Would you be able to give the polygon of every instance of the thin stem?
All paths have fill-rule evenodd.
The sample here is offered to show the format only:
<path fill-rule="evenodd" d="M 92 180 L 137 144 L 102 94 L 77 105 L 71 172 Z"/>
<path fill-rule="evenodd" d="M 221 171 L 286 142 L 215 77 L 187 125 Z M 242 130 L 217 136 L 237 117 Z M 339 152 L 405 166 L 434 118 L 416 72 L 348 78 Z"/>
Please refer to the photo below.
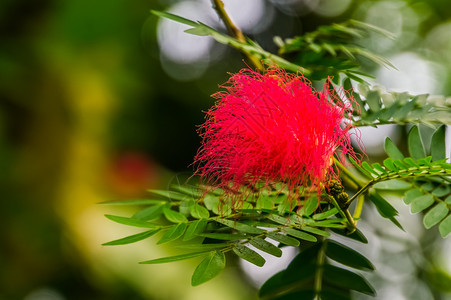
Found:
<path fill-rule="evenodd" d="M 238 41 L 246 44 L 247 40 L 242 32 L 233 22 L 225 10 L 223 0 L 212 0 L 213 6 L 217 13 L 219 17 L 224 23 L 230 35 L 238 40 Z M 245 56 L 246 56 L 253 66 L 260 70 L 264 70 L 263 66 L 258 58 L 248 53 L 243 52 Z"/>
<path fill-rule="evenodd" d="M 348 228 L 351 234 L 353 232 L 356 230 L 356 225 L 355 221 L 351 215 L 348 209 L 342 209 L 341 207 L 335 198 L 336 197 L 331 196 L 330 199 L 332 200 L 333 204 L 338 210 L 341 215 L 347 219 L 348 223 L 347 229 Z"/>
<path fill-rule="evenodd" d="M 352 203 L 357 197 L 361 195 L 368 190 L 370 186 L 374 184 L 374 182 L 373 181 L 369 181 L 365 186 L 361 187 L 359 191 L 352 196 L 346 203 L 348 205 Z"/>
<path fill-rule="evenodd" d="M 317 270 L 315 274 L 314 281 L 314 282 L 315 299 L 320 299 L 319 295 L 322 289 L 322 279 L 324 268 L 325 258 L 325 254 L 327 246 L 327 242 L 323 242 L 320 249 L 318 253 L 317 262 Z"/>
<path fill-rule="evenodd" d="M 358 186 L 358 188 L 362 188 L 362 181 L 360 180 L 345 167 L 338 159 L 334 157 L 334 162 L 335 164 L 341 172 L 345 174 L 348 178 Z"/>
<path fill-rule="evenodd" d="M 356 206 L 355 209 L 353 219 L 359 219 L 363 208 L 364 199 L 363 195 L 360 195 Z M 355 224 L 357 224 L 358 220 L 355 220 Z"/>

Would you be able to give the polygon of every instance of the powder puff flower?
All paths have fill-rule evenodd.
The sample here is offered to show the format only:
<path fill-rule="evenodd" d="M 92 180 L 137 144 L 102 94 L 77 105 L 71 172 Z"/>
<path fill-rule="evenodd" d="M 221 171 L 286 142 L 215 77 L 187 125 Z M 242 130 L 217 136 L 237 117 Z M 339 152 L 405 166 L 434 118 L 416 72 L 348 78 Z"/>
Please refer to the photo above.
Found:
<path fill-rule="evenodd" d="M 327 84 L 319 94 L 305 78 L 299 75 L 289 74 L 279 68 L 270 68 L 263 74 L 245 69 L 231 76 L 223 91 L 213 95 L 218 101 L 207 113 L 205 122 L 200 129 L 203 141 L 194 161 L 198 166 L 196 173 L 215 187 L 223 188 L 226 192 L 237 190 L 243 185 L 253 188 L 257 185 L 266 187 L 276 183 L 282 183 L 288 188 L 290 196 L 297 195 L 300 187 L 308 187 L 312 189 L 319 189 L 321 183 L 333 177 L 332 163 L 334 155 L 340 147 L 342 158 L 346 154 L 356 156 L 351 147 L 349 130 L 351 127 L 350 122 L 342 122 L 352 116 L 351 106 L 336 100 Z"/>

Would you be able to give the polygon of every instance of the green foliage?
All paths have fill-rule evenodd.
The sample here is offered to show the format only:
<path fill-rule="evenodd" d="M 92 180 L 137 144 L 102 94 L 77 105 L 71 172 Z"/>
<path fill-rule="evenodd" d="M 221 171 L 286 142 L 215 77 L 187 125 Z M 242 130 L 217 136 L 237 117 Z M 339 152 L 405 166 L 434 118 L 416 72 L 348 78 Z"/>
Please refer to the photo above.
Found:
<path fill-rule="evenodd" d="M 121 224 L 138 227 L 144 227 L 154 229 L 149 231 L 104 244 L 107 245 L 117 245 L 135 242 L 150 237 L 160 231 L 164 232 L 156 244 L 160 244 L 178 241 L 183 243 L 180 247 L 194 252 L 163 258 L 159 258 L 142 262 L 144 264 L 152 264 L 183 260 L 199 256 L 207 255 L 195 271 L 192 280 L 192 285 L 198 285 L 216 276 L 225 264 L 225 259 L 221 259 L 225 252 L 233 252 L 238 256 L 258 266 L 265 265 L 265 259 L 257 252 L 247 247 L 250 245 L 273 256 L 280 257 L 283 252 L 275 244 L 295 247 L 317 242 L 319 238 L 329 237 L 330 233 L 324 229 L 331 228 L 346 228 L 346 220 L 335 216 L 337 210 L 332 210 L 333 214 L 315 213 L 318 202 L 318 197 L 311 197 L 304 199 L 303 208 L 297 214 L 293 208 L 289 213 L 281 212 L 278 207 L 287 201 L 286 193 L 276 190 L 264 190 L 259 196 L 247 200 L 242 207 L 229 214 L 229 209 L 221 207 L 220 202 L 223 192 L 218 190 L 200 193 L 206 196 L 201 197 L 182 186 L 176 186 L 177 192 L 149 191 L 163 198 L 161 200 L 149 202 L 150 206 L 145 206 L 131 217 L 124 217 L 107 215 L 108 219 Z M 154 212 L 157 207 L 160 215 L 150 220 L 141 217 L 150 210 Z M 210 203 L 217 203 L 216 211 L 220 216 L 211 216 L 207 204 L 206 199 Z M 323 208 L 328 209 L 329 203 L 321 202 Z M 183 213 L 182 207 L 190 208 Z"/>
<path fill-rule="evenodd" d="M 278 273 L 265 282 L 258 293 L 262 299 L 271 299 L 275 300 L 286 299 L 315 299 L 315 297 L 322 299 L 350 299 L 351 290 L 374 296 L 375 294 L 374 288 L 360 274 L 341 267 L 329 264 L 331 259 L 349 268 L 364 270 L 373 270 L 374 267 L 369 260 L 354 250 L 335 241 L 331 240 L 324 240 L 306 248 L 297 255 L 286 269 Z"/>
<path fill-rule="evenodd" d="M 165 12 L 151 10 L 152 13 L 158 16 L 166 18 L 193 27 L 185 31 L 186 33 L 202 36 L 212 36 L 217 42 L 228 45 L 237 49 L 242 52 L 255 57 L 259 60 L 263 61 L 270 65 L 277 65 L 285 69 L 295 72 L 301 71 L 303 74 L 308 75 L 310 71 L 281 57 L 264 50 L 263 48 L 254 41 L 248 39 L 246 42 L 242 42 L 230 36 L 220 33 L 216 30 L 200 22 L 195 22 L 176 15 Z"/>
<path fill-rule="evenodd" d="M 445 125 L 437 128 L 432 136 L 430 149 L 425 148 L 419 126 L 413 126 L 408 134 L 407 145 L 409 153 L 403 153 L 389 137 L 385 141 L 385 150 L 389 157 L 380 163 L 357 162 L 349 157 L 356 170 L 352 172 L 335 159 L 337 179 L 333 185 L 325 184 L 322 191 L 304 193 L 304 187 L 300 187 L 300 197 L 289 200 L 288 192 L 280 185 L 261 188 L 244 186 L 235 193 L 242 193 L 242 204 L 232 206 L 221 189 L 199 185 L 195 188 L 175 184 L 171 191 L 153 190 L 148 191 L 157 198 L 111 202 L 115 205 L 136 205 L 142 208 L 131 217 L 105 215 L 109 219 L 119 224 L 150 229 L 150 230 L 107 243 L 103 245 L 120 245 L 140 241 L 161 232 L 157 244 L 178 242 L 174 245 L 189 252 L 183 254 L 143 261 L 142 264 L 164 263 L 202 257 L 192 276 L 191 283 L 196 286 L 216 277 L 226 266 L 226 253 L 231 253 L 259 267 L 266 264 L 261 252 L 277 257 L 282 256 L 281 246 L 300 247 L 300 252 L 286 269 L 276 274 L 261 287 L 259 294 L 262 299 L 350 299 L 352 291 L 374 296 L 375 290 L 358 271 L 374 271 L 374 265 L 359 252 L 330 238 L 333 233 L 365 244 L 369 242 L 356 225 L 365 202 L 374 204 L 379 214 L 403 229 L 397 218 L 398 212 L 381 192 L 404 194 L 404 203 L 410 206 L 411 213 L 423 213 L 423 224 L 428 229 L 438 224 L 439 233 L 444 237 L 451 233 L 451 179 L 451 164 L 447 162 L 445 148 Z M 212 37 L 218 42 L 229 45 L 248 55 L 294 72 L 300 71 L 310 79 L 317 80 L 333 76 L 333 82 L 338 85 L 341 76 L 348 99 L 341 99 L 353 106 L 353 126 L 421 123 L 432 126 L 451 123 L 451 103 L 446 99 L 421 95 L 415 96 L 405 93 L 387 93 L 378 88 L 370 89 L 362 78 L 363 74 L 357 70 L 361 57 L 385 66 L 393 67 L 387 60 L 358 46 L 356 42 L 370 32 L 391 35 L 377 27 L 351 20 L 344 23 L 320 27 L 316 31 L 284 41 L 276 39 L 280 47 L 279 56 L 267 52 L 249 38 L 243 42 L 217 31 L 209 26 L 168 13 L 152 11 L 155 15 L 191 26 L 186 33 Z M 357 201 L 353 217 L 349 211 L 350 203 Z M 361 82 L 357 93 L 350 80 Z M 445 278 L 440 274 L 432 274 L 431 278 Z M 362 175 L 358 179 L 355 173 Z"/>
<path fill-rule="evenodd" d="M 338 83 L 341 75 L 363 83 L 362 76 L 371 77 L 358 71 L 357 68 L 360 66 L 359 57 L 364 58 L 381 65 L 394 68 L 394 66 L 386 59 L 356 44 L 356 42 L 369 34 L 370 32 L 377 33 L 393 38 L 392 34 L 377 27 L 354 20 L 349 20 L 342 23 L 325 26 L 321 26 L 315 31 L 283 41 L 279 38 L 274 39 L 280 48 L 279 55 L 283 55 L 291 57 L 294 62 L 301 66 L 305 67 L 311 71 L 310 78 L 314 80 L 320 80 L 329 77 L 333 77 L 334 82 Z"/>
<path fill-rule="evenodd" d="M 343 86 L 346 91 L 351 94 L 355 102 L 353 103 L 354 111 L 354 117 L 353 124 L 356 126 L 374 126 L 386 124 L 398 124 L 400 125 L 412 123 L 421 123 L 430 126 L 434 126 L 437 124 L 451 124 L 451 102 L 444 97 L 424 95 L 411 95 L 407 93 L 385 92 L 378 88 L 369 89 L 367 85 L 361 84 L 357 93 L 353 87 L 349 78 L 346 78 L 343 82 Z M 443 136 L 437 135 L 436 140 L 444 141 Z M 419 153 L 418 157 L 423 156 Z"/>
<path fill-rule="evenodd" d="M 441 235 L 445 238 L 451 231 L 449 213 L 450 204 L 447 200 L 451 195 L 450 179 L 451 171 L 451 164 L 447 162 L 444 156 L 445 150 L 445 144 L 441 138 L 444 138 L 444 126 L 438 127 L 432 136 L 431 148 L 426 152 L 418 126 L 413 126 L 408 135 L 408 148 L 410 156 L 405 157 L 392 141 L 387 138 L 385 144 L 386 151 L 389 156 L 382 165 L 375 163 L 370 165 L 364 161 L 361 166 L 351 159 L 352 163 L 361 174 L 370 179 L 359 193 L 363 193 L 373 187 L 369 194 L 369 198 L 376 206 L 382 216 L 391 220 L 400 227 L 399 223 L 393 219 L 397 214 L 396 210 L 378 194 L 376 190 L 388 190 L 404 192 L 404 203 L 409 205 L 412 213 L 426 212 L 423 218 L 423 225 L 428 229 L 438 224 Z M 434 159 L 426 154 L 434 153 Z"/>

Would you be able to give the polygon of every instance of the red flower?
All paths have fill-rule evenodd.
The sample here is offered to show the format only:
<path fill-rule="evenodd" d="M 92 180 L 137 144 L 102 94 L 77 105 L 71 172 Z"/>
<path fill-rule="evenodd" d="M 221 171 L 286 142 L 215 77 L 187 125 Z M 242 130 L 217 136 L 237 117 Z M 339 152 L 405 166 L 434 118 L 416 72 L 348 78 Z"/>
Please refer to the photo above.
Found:
<path fill-rule="evenodd" d="M 298 195 L 299 186 L 318 188 L 320 183 L 332 177 L 332 157 L 340 147 L 341 153 L 354 155 L 350 143 L 349 130 L 351 126 L 349 122 L 342 121 L 351 117 L 351 108 L 336 100 L 326 84 L 321 93 L 317 92 L 305 78 L 299 75 L 289 74 L 280 69 L 271 68 L 263 75 L 247 69 L 232 75 L 224 91 L 213 95 L 218 101 L 207 113 L 207 120 L 200 128 L 203 143 L 196 156 L 195 161 L 199 166 L 196 173 L 217 187 L 227 190 L 238 190 L 243 184 L 252 187 L 256 184 L 268 185 L 280 182 L 285 183 L 291 194 Z"/>

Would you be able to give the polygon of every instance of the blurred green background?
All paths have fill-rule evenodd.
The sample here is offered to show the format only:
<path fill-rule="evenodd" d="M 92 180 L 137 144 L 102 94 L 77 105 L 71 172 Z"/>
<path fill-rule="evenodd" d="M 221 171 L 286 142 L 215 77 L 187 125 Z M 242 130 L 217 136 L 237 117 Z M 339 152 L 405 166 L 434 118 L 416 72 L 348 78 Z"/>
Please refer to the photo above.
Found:
<path fill-rule="evenodd" d="M 147 188 L 167 188 L 169 183 L 189 174 L 193 157 L 200 142 L 195 129 L 203 122 L 203 112 L 213 104 L 210 97 L 227 78 L 227 72 L 235 72 L 245 66 L 240 54 L 205 37 L 196 37 L 185 34 L 182 26 L 150 16 L 149 9 L 166 10 L 222 28 L 208 1 L 146 0 L 127 1 L 47 0 L 40 1 L 4 0 L 0 2 L 0 225 L 0 299 L 184 299 L 254 299 L 254 286 L 241 274 L 238 263 L 210 283 L 192 289 L 188 281 L 197 261 L 189 261 L 159 266 L 137 265 L 138 261 L 164 256 L 175 252 L 169 247 L 155 247 L 151 241 L 128 246 L 102 247 L 101 243 L 136 232 L 105 220 L 103 213 L 124 214 L 128 211 L 95 204 L 104 201 L 145 197 Z M 448 0 L 413 1 L 299 0 L 225 0 L 226 7 L 239 26 L 266 49 L 276 51 L 273 36 L 289 37 L 313 30 L 318 26 L 353 18 L 385 28 L 399 36 L 393 41 L 370 35 L 364 42 L 368 48 L 389 58 L 400 70 L 388 70 L 364 63 L 364 67 L 376 74 L 378 82 L 393 90 L 451 95 L 451 6 Z M 415 278 L 423 288 L 420 293 L 409 297 L 412 291 L 391 292 L 389 298 L 383 292 L 379 299 L 449 299 L 442 291 L 451 290 L 447 275 L 425 276 L 420 267 L 406 270 L 412 277 L 400 278 L 409 284 Z M 447 264 L 450 272 L 451 259 L 441 256 L 451 250 L 449 242 L 436 244 L 435 239 L 417 229 L 419 238 L 414 241 L 421 253 L 405 264 L 410 265 L 417 259 L 439 258 L 445 273 Z M 379 155 L 381 142 L 368 139 L 367 149 Z M 421 245 L 431 241 L 437 246 L 426 251 Z M 396 134 L 397 130 L 388 128 L 387 134 Z M 392 278 L 381 278 L 381 286 Z"/>

